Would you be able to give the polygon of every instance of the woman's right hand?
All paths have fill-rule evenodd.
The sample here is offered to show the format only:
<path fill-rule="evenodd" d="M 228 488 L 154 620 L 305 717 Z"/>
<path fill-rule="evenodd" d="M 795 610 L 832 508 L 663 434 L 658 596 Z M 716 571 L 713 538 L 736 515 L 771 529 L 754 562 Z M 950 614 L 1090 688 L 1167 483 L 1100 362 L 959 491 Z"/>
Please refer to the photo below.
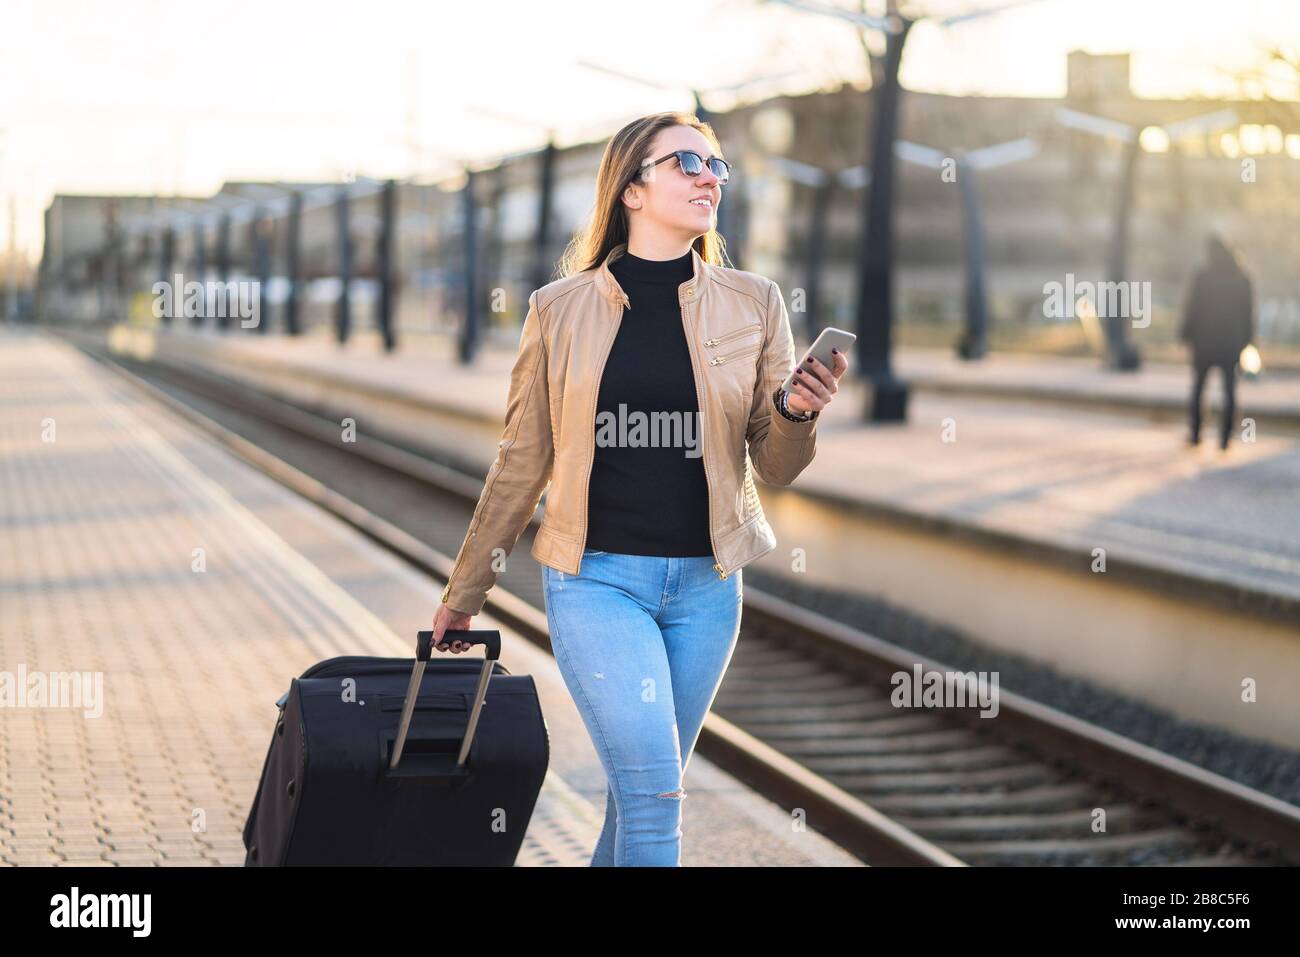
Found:
<path fill-rule="evenodd" d="M 433 645 L 438 651 L 448 651 L 448 645 L 442 641 L 446 630 L 469 630 L 473 615 L 460 613 L 451 609 L 446 603 L 440 604 L 434 617 L 432 629 Z M 451 643 L 450 649 L 453 653 L 458 654 L 469 649 L 473 645 L 463 644 L 460 640 L 456 640 Z"/>

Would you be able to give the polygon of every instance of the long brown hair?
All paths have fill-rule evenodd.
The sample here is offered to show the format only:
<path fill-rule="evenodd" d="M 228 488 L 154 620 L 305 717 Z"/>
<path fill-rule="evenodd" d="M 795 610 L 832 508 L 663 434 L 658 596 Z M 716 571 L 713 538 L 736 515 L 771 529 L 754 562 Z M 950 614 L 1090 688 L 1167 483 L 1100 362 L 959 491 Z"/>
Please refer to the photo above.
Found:
<path fill-rule="evenodd" d="M 598 169 L 595 205 L 589 220 L 571 239 L 557 267 L 556 279 L 598 267 L 614 247 L 629 240 L 628 210 L 621 201 L 623 191 L 639 172 L 640 165 L 659 131 L 674 125 L 690 126 L 703 134 L 718 155 L 722 153 L 720 144 L 711 126 L 691 113 L 668 111 L 644 116 L 627 124 L 612 137 L 606 146 Z M 727 265 L 724 239 L 714 228 L 694 240 L 693 247 L 710 265 Z"/>

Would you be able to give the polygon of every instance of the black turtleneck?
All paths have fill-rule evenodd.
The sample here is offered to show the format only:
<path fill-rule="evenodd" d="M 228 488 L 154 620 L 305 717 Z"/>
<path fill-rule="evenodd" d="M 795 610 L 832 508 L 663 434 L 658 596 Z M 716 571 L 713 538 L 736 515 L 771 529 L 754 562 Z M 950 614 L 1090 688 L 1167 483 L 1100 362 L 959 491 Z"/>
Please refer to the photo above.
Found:
<path fill-rule="evenodd" d="M 694 277 L 692 252 L 668 261 L 644 260 L 625 251 L 609 268 L 628 297 L 615 341 L 605 365 L 598 394 L 595 455 L 589 483 L 587 548 L 618 553 L 672 557 L 711 556 L 707 483 L 702 458 L 698 400 L 679 298 L 679 286 Z M 652 413 L 669 413 L 661 424 Z M 638 435 L 638 413 L 645 415 Z"/>

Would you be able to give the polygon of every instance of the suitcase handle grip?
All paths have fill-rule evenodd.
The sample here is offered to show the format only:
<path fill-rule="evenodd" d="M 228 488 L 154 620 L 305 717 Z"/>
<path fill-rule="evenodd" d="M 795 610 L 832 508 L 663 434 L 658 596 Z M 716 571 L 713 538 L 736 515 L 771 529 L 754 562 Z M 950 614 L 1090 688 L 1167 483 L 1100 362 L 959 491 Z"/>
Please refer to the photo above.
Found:
<path fill-rule="evenodd" d="M 464 645 L 483 644 L 485 648 L 487 661 L 499 660 L 501 647 L 500 634 L 498 630 L 484 629 L 446 629 L 442 642 L 449 644 L 453 641 L 459 641 Z M 422 661 L 430 660 L 433 648 L 433 631 L 419 631 L 417 635 L 417 644 L 416 659 Z"/>

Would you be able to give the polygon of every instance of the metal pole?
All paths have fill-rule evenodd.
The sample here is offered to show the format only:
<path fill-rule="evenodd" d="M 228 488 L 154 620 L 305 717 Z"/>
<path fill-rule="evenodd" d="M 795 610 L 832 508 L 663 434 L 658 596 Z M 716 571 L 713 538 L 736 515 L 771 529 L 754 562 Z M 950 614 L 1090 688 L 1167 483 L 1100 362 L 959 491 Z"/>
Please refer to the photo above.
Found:
<path fill-rule="evenodd" d="M 804 336 L 810 343 L 818 333 L 821 268 L 824 258 L 825 235 L 829 210 L 835 183 L 834 176 L 827 174 L 822 182 L 813 189 L 813 199 L 806 248 L 805 272 L 806 276 L 806 314 L 804 318 Z"/>
<path fill-rule="evenodd" d="M 381 193 L 381 225 L 376 258 L 380 289 L 379 313 L 378 322 L 386 351 L 392 351 L 395 346 L 395 338 L 393 328 L 393 314 L 395 303 L 395 281 L 393 273 L 393 241 L 396 211 L 396 182 L 390 179 L 386 181 Z"/>
<path fill-rule="evenodd" d="M 106 272 L 104 281 L 110 303 L 110 321 L 120 321 L 124 319 L 122 305 L 124 298 L 124 276 L 125 272 L 122 251 L 122 239 L 118 221 L 119 208 L 116 201 L 111 201 L 106 208 Z"/>
<path fill-rule="evenodd" d="M 224 288 L 228 284 L 230 269 L 230 252 L 231 222 L 229 214 L 225 214 L 220 217 L 218 225 L 216 257 L 216 262 L 218 277 Z M 218 329 L 223 331 L 227 329 L 229 324 L 229 308 L 225 308 L 216 320 Z M 226 294 L 224 297 L 228 303 L 230 297 Z"/>
<path fill-rule="evenodd" d="M 963 208 L 963 220 L 965 236 L 965 273 L 964 282 L 965 330 L 957 345 L 957 354 L 964 359 L 979 359 L 987 353 L 988 318 L 985 279 L 985 250 L 974 171 L 970 164 L 958 158 L 956 171 Z"/>
<path fill-rule="evenodd" d="M 907 385 L 894 376 L 891 367 L 891 340 L 894 315 L 891 283 L 893 246 L 894 152 L 901 87 L 898 73 L 905 41 L 913 21 L 899 16 L 900 30 L 886 34 L 886 51 L 883 64 L 884 87 L 872 91 L 873 128 L 871 154 L 872 184 L 865 197 L 865 234 L 860 253 L 857 324 L 858 336 L 857 347 L 860 373 L 868 387 L 866 417 L 873 421 L 902 421 L 906 420 Z"/>
<path fill-rule="evenodd" d="M 503 249 L 504 245 L 504 234 L 502 221 L 504 204 L 507 191 L 503 169 L 499 165 L 491 173 L 491 197 L 488 207 L 490 211 L 487 230 L 482 240 L 483 254 L 480 270 L 482 275 L 493 277 L 493 286 L 504 286 L 507 280 L 503 272 L 505 260 Z M 524 290 L 525 297 L 532 290 Z"/>
<path fill-rule="evenodd" d="M 18 321 L 18 258 L 16 237 L 17 233 L 17 198 L 15 194 L 10 194 L 8 201 L 8 262 L 7 285 L 7 318 L 11 321 Z"/>
<path fill-rule="evenodd" d="M 1136 133 L 1127 144 L 1121 183 L 1118 191 L 1112 238 L 1107 267 L 1108 281 L 1113 284 L 1124 281 L 1128 270 L 1128 250 L 1131 213 L 1135 203 L 1136 169 L 1141 150 L 1140 137 Z M 1128 316 L 1108 316 L 1102 320 L 1108 342 L 1108 361 L 1112 368 L 1123 371 L 1134 371 L 1140 367 L 1140 355 L 1127 337 Z"/>
<path fill-rule="evenodd" d="M 162 232 L 160 246 L 160 256 L 159 269 L 162 281 L 168 283 L 172 282 L 172 269 L 174 257 L 175 231 L 168 225 Z M 183 290 L 173 290 L 172 301 L 172 309 L 164 312 L 162 319 L 165 324 L 170 324 L 177 313 L 177 308 L 183 299 Z"/>
<path fill-rule="evenodd" d="M 553 267 L 549 253 L 549 239 L 553 214 L 553 203 L 556 160 L 558 151 L 552 135 L 540 155 L 539 205 L 536 240 L 533 287 L 540 288 L 548 283 Z M 472 202 L 472 189 L 469 193 Z"/>
<path fill-rule="evenodd" d="M 204 222 L 200 219 L 195 222 L 192 235 L 194 246 L 193 266 L 196 280 L 202 289 L 201 300 L 202 306 L 199 311 L 192 319 L 192 326 L 201 326 L 206 322 L 208 307 L 208 298 L 206 292 L 206 234 Z"/>
<path fill-rule="evenodd" d="M 339 344 L 345 344 L 349 336 L 351 323 L 350 290 L 353 269 L 352 254 L 352 239 L 350 229 L 350 195 L 347 185 L 340 187 L 336 204 L 337 222 L 338 254 L 340 289 L 336 307 L 336 337 Z"/>
<path fill-rule="evenodd" d="M 271 242 L 272 222 L 259 207 L 255 212 L 252 224 L 255 265 L 255 270 L 258 277 L 261 302 L 257 332 L 264 335 L 269 331 L 269 298 L 268 293 L 271 270 Z"/>
<path fill-rule="evenodd" d="M 302 206 L 302 194 L 296 190 L 291 194 L 288 214 L 286 252 L 286 270 L 289 285 L 285 311 L 286 329 L 291 336 L 297 336 L 301 333 L 299 296 L 301 283 L 300 272 L 301 267 L 300 260 Z"/>
<path fill-rule="evenodd" d="M 465 185 L 462 192 L 463 234 L 464 253 L 465 313 L 459 352 L 460 361 L 464 364 L 471 362 L 476 352 L 479 338 L 480 306 L 478 294 L 478 262 L 477 209 L 474 192 L 475 172 L 467 169 Z"/>

